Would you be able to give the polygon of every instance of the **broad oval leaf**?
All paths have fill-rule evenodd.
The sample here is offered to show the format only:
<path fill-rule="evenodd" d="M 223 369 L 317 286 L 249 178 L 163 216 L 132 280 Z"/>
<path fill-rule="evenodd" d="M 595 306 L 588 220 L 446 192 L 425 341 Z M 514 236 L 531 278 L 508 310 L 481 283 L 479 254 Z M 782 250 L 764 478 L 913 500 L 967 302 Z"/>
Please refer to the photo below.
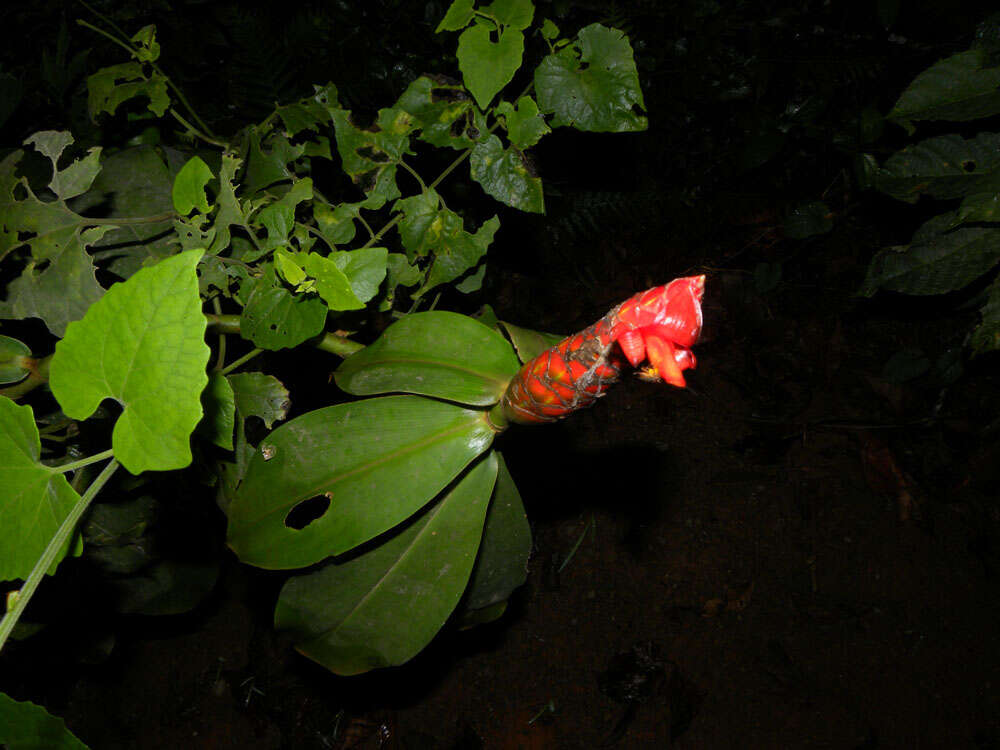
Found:
<path fill-rule="evenodd" d="M 62 473 L 41 464 L 39 460 L 41 449 L 40 440 L 31 407 L 18 405 L 6 397 L 0 397 L 0 527 L 7 542 L 0 549 L 0 581 L 25 579 L 72 507 L 80 498 L 70 486 Z M 69 548 L 67 543 L 48 572 L 52 573 Z"/>
<path fill-rule="evenodd" d="M 50 368 L 50 387 L 66 416 L 80 420 L 90 417 L 104 398 L 115 398 L 125 409 L 114 426 L 112 445 L 116 459 L 134 475 L 149 470 L 167 470 L 185 467 L 192 461 L 188 438 L 203 415 L 199 397 L 207 382 L 205 369 L 210 351 L 204 340 L 207 322 L 202 312 L 195 268 L 203 252 L 193 249 L 136 272 L 128 281 L 114 285 L 88 311 L 82 320 L 69 324 L 65 338 L 58 343 Z"/>
<path fill-rule="evenodd" d="M 495 30 L 479 24 L 475 24 L 460 34 L 457 52 L 458 61 L 466 87 L 472 94 L 481 109 L 486 109 L 496 94 L 508 84 L 521 65 L 524 49 L 524 36 L 522 32 L 511 27 Z"/>
<path fill-rule="evenodd" d="M 520 495 L 501 455 L 494 451 L 499 461 L 499 470 L 484 528 L 482 540 L 462 608 L 467 613 L 505 602 L 516 589 L 525 583 L 527 576 L 527 566 L 532 547 L 531 531 Z"/>
<path fill-rule="evenodd" d="M 30 371 L 26 360 L 31 357 L 31 351 L 29 347 L 19 340 L 8 336 L 0 335 L 0 384 L 4 384 L 18 382 L 28 375 Z"/>
<path fill-rule="evenodd" d="M 346 359 L 334 374 L 339 388 L 355 395 L 368 395 L 393 392 L 415 393 L 472 405 L 486 406 L 496 403 L 502 395 L 509 381 L 520 367 L 510 345 L 500 334 L 467 316 L 444 311 L 432 311 L 408 316 L 390 326 L 374 343 Z"/>
<path fill-rule="evenodd" d="M 228 544 L 244 562 L 268 569 L 286 569 L 306 566 L 349 550 L 399 524 L 426 504 L 491 444 L 494 434 L 483 411 L 472 411 L 452 404 L 411 396 L 392 396 L 327 407 L 308 413 L 281 426 L 264 439 L 249 462 L 245 476 L 229 509 Z M 316 498 L 330 503 L 321 516 L 299 530 L 286 525 L 289 514 L 299 503 Z"/>
<path fill-rule="evenodd" d="M 934 137 L 906 147 L 889 158 L 883 167 L 875 173 L 875 185 L 878 190 L 900 200 L 914 203 L 923 193 L 943 200 L 983 193 L 995 193 L 1000 187 L 1000 133 L 982 133 L 973 138 L 965 139 L 956 134 Z"/>
<path fill-rule="evenodd" d="M 444 496 L 418 518 L 383 543 L 343 562 L 332 562 L 318 571 L 290 579 L 281 590 L 275 614 L 275 626 L 294 632 L 298 651 L 339 675 L 353 675 L 377 668 L 403 664 L 426 646 L 452 613 L 466 586 L 479 547 L 490 494 L 497 476 L 497 459 L 492 452 L 474 466 Z"/>

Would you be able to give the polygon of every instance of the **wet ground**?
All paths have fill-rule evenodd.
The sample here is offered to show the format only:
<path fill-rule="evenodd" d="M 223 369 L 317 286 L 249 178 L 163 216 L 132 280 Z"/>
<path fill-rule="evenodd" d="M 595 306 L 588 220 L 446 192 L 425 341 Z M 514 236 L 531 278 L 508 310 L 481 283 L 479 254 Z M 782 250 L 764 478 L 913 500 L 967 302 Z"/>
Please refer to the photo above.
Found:
<path fill-rule="evenodd" d="M 352 679 L 337 678 L 295 654 L 269 624 L 280 577 L 225 562 L 215 597 L 184 618 L 125 620 L 110 657 L 93 666 L 36 664 L 45 675 L 33 688 L 92 748 L 598 748 L 1000 748 L 1000 579 L 996 357 L 969 362 L 954 356 L 976 314 L 894 300 L 867 302 L 851 297 L 864 263 L 837 251 L 835 234 L 806 259 L 787 262 L 779 285 L 763 293 L 750 265 L 722 254 L 710 264 L 649 253 L 624 259 L 610 251 L 604 287 L 564 279 L 555 286 L 544 263 L 531 275 L 503 269 L 492 291 L 499 314 L 517 323 L 564 331 L 591 321 L 638 288 L 709 265 L 706 342 L 698 349 L 699 365 L 686 392 L 629 378 L 594 408 L 553 427 L 513 428 L 499 443 L 527 506 L 536 542 L 528 582 L 500 621 L 474 631 L 445 630 L 424 653 L 405 667 Z M 885 366 L 893 353 L 919 349 L 933 364 L 916 378 Z"/>

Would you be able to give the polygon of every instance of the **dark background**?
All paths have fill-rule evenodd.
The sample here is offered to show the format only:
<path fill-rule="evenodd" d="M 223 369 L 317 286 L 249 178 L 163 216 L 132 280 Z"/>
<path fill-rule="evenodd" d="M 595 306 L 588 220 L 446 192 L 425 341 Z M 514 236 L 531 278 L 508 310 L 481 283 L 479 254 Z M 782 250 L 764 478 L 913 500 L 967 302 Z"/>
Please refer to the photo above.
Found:
<path fill-rule="evenodd" d="M 695 272 L 708 273 L 705 338 L 686 391 L 629 379 L 592 409 L 555 426 L 511 429 L 499 442 L 526 505 L 536 541 L 528 581 L 499 622 L 468 632 L 446 627 L 428 649 L 404 667 L 351 679 L 337 678 L 297 655 L 269 623 L 281 577 L 240 566 L 222 548 L 224 524 L 209 497 L 177 500 L 180 517 L 198 519 L 198 533 L 185 537 L 222 557 L 219 581 L 209 599 L 188 615 L 159 618 L 113 616 L 91 561 L 71 561 L 40 595 L 34 612 L 52 624 L 31 640 L 7 645 L 0 663 L 0 689 L 44 704 L 93 748 L 509 748 L 677 747 L 1000 748 L 998 356 L 969 360 L 962 344 L 978 316 L 966 292 L 939 298 L 855 297 L 869 259 L 882 246 L 904 243 L 941 204 L 903 205 L 858 187 L 855 166 L 862 152 L 883 159 L 908 141 L 902 128 L 879 121 L 914 76 L 937 60 L 968 48 L 993 4 L 922 2 L 575 2 L 537 3 L 536 16 L 554 18 L 565 34 L 595 21 L 624 28 L 632 40 L 650 120 L 647 133 L 614 135 L 555 131 L 533 151 L 546 187 L 547 217 L 502 214 L 482 294 L 443 298 L 441 306 L 470 312 L 486 302 L 511 323 L 563 333 L 582 328 L 635 291 Z M 164 67 L 218 132 L 229 133 L 332 79 L 359 120 L 390 104 L 420 72 L 456 74 L 455 35 L 432 33 L 447 4 L 380 1 L 289 4 L 172 2 L 94 5 L 130 32 L 156 22 Z M 82 75 L 121 60 L 120 50 L 74 23 L 78 16 L 97 22 L 83 5 L 45 3 L 10 11 L 1 68 L 22 83 L 21 98 L 0 134 L 4 153 L 37 129 L 72 129 L 79 143 L 120 143 L 130 124 L 88 122 Z M 330 402 L 329 363 L 272 356 L 262 363 L 304 398 L 295 409 Z M 797 204 L 824 200 L 834 217 L 833 231 L 803 240 L 788 239 L 782 227 Z M 461 171 L 442 188 L 450 204 L 480 221 L 497 209 Z M 69 57 L 89 47 L 86 64 L 55 88 L 41 76 L 43 54 L 54 54 L 62 23 Z M 900 351 L 916 352 L 934 365 L 907 379 L 885 365 Z M 353 197 L 332 167 L 327 195 Z M 452 157 L 421 152 L 426 176 Z M 930 123 L 918 135 L 963 131 L 957 124 Z M 543 54 L 536 36 L 526 54 Z"/>

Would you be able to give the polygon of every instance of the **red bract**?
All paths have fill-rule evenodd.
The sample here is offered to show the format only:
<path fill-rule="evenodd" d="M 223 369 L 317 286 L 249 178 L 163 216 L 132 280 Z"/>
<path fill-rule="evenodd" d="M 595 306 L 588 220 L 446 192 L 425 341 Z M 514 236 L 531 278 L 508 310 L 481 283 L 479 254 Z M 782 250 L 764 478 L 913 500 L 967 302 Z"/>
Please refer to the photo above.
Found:
<path fill-rule="evenodd" d="M 589 405 L 619 379 L 621 371 L 626 363 L 637 366 L 646 359 L 652 366 L 643 371 L 647 379 L 660 379 L 678 387 L 685 387 L 683 370 L 696 367 L 696 360 L 691 348 L 697 342 L 702 326 L 701 302 L 703 297 L 705 276 L 701 275 L 676 279 L 668 284 L 635 295 L 613 309 L 603 318 L 583 331 L 567 338 L 524 365 L 508 386 L 502 400 L 504 413 L 509 420 L 524 423 L 535 423 L 555 421 L 578 409 Z"/>

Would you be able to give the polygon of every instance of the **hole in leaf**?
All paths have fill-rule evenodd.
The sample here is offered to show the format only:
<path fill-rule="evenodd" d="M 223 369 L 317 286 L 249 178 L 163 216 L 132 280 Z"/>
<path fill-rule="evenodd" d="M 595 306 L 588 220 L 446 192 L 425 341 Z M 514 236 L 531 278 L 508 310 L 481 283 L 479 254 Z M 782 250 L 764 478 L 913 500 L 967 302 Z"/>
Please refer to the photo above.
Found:
<path fill-rule="evenodd" d="M 580 71 L 586 70 L 590 67 L 590 63 L 585 61 L 584 61 L 580 63 L 579 68 Z"/>
<path fill-rule="evenodd" d="M 278 330 L 277 329 L 277 325 L 276 323 L 272 323 L 269 325 L 269 329 L 272 331 Z"/>
<path fill-rule="evenodd" d="M 374 169 L 361 174 L 355 177 L 355 181 L 363 191 L 367 193 L 374 188 L 377 183 L 378 169 Z"/>
<path fill-rule="evenodd" d="M 500 37 L 498 30 L 495 29 L 490 31 L 489 37 L 489 41 L 494 44 L 498 44 Z"/>
<path fill-rule="evenodd" d="M 976 168 L 976 164 L 974 160 L 967 160 L 962 162 L 962 168 L 964 171 L 969 173 L 974 172 Z"/>
<path fill-rule="evenodd" d="M 384 163 L 389 161 L 389 156 L 383 152 L 376 149 L 369 145 L 356 149 L 356 152 L 363 158 L 379 163 Z"/>
<path fill-rule="evenodd" d="M 330 507 L 330 498 L 329 494 L 318 495 L 303 501 L 294 506 L 284 519 L 285 526 L 296 530 L 300 530 L 322 517 Z"/>
<path fill-rule="evenodd" d="M 432 102 L 438 102 L 442 101 L 452 103 L 466 100 L 470 97 L 462 90 L 457 88 L 432 88 L 430 94 Z"/>
<path fill-rule="evenodd" d="M 37 263 L 34 267 L 35 273 L 39 274 L 43 272 L 50 266 L 51 262 L 48 258 Z"/>

